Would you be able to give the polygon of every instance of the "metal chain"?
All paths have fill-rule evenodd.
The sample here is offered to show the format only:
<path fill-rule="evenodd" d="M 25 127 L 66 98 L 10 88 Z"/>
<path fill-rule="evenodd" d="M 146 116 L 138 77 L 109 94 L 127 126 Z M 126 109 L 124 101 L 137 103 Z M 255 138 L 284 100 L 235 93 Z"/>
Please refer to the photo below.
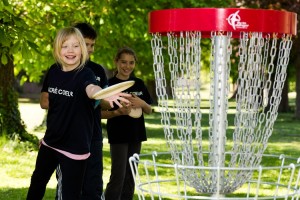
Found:
<path fill-rule="evenodd" d="M 171 95 L 170 100 L 167 91 L 167 84 L 163 52 L 164 48 L 161 36 L 154 33 L 151 43 L 153 58 L 153 67 L 156 85 L 156 92 L 166 140 L 171 152 L 173 162 L 180 165 L 191 166 L 209 166 L 215 169 L 209 171 L 199 171 L 192 169 L 183 169 L 179 170 L 183 180 L 200 192 L 205 193 L 226 193 L 234 190 L 242 185 L 251 174 L 251 170 L 232 170 L 228 172 L 216 169 L 228 166 L 232 168 L 255 167 L 259 165 L 263 154 L 267 146 L 267 142 L 273 131 L 273 126 L 278 114 L 277 110 L 281 99 L 281 93 L 286 77 L 286 73 L 290 50 L 292 45 L 291 36 L 284 35 L 278 45 L 278 39 L 274 33 L 272 40 L 270 35 L 265 36 L 261 33 L 253 32 L 254 33 L 240 32 L 239 56 L 236 103 L 233 137 L 233 144 L 228 161 L 225 153 L 227 145 L 226 143 L 229 124 L 227 119 L 228 111 L 229 82 L 231 68 L 230 63 L 230 57 L 232 53 L 231 33 L 211 32 L 210 86 L 209 101 L 210 105 L 209 112 L 209 130 L 208 134 L 209 140 L 207 162 L 205 156 L 205 146 L 202 137 L 203 132 L 201 101 L 201 32 L 180 32 L 179 37 L 168 32 L 168 45 L 167 50 L 169 57 L 168 70 L 170 74 L 170 81 Z"/>

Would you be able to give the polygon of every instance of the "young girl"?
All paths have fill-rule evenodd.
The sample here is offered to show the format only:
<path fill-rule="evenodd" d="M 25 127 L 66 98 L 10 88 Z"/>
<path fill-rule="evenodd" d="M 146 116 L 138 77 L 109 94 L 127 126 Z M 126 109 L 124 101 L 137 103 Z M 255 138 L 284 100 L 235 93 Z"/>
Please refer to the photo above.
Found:
<path fill-rule="evenodd" d="M 135 153 L 140 153 L 142 141 L 147 141 L 144 116 L 137 117 L 131 117 L 130 113 L 132 109 L 142 109 L 142 113 L 150 114 L 152 110 L 151 106 L 152 100 L 146 87 L 142 80 L 133 76 L 132 75 L 137 59 L 135 52 L 131 49 L 127 47 L 119 49 L 115 58 L 115 64 L 117 67 L 117 74 L 109 80 L 109 85 L 113 85 L 122 82 L 130 80 L 134 80 L 135 84 L 123 92 L 133 95 L 128 99 L 131 104 L 130 106 L 124 106 L 121 108 L 108 111 L 102 111 L 102 118 L 107 118 L 107 127 L 108 139 L 110 146 L 111 162 L 112 162 L 110 179 L 105 192 L 105 200 L 122 200 L 120 199 L 132 200 L 134 192 L 134 182 L 128 159 Z"/>
<path fill-rule="evenodd" d="M 80 196 L 84 173 L 87 159 L 90 155 L 90 146 L 93 129 L 95 100 L 91 99 L 93 95 L 102 89 L 97 85 L 95 77 L 92 71 L 84 66 L 89 57 L 84 40 L 79 30 L 73 27 L 60 29 L 54 41 L 53 49 L 54 57 L 57 63 L 56 65 L 50 68 L 43 84 L 48 88 L 48 92 L 46 100 L 48 109 L 47 120 L 47 128 L 38 153 L 35 169 L 32 175 L 29 190 L 27 196 L 27 200 L 39 200 L 43 198 L 48 181 L 58 165 L 60 165 L 61 172 L 62 194 L 61 199 L 68 200 L 78 200 Z M 107 99 L 111 104 L 119 99 L 126 102 L 122 95 L 116 96 Z"/>

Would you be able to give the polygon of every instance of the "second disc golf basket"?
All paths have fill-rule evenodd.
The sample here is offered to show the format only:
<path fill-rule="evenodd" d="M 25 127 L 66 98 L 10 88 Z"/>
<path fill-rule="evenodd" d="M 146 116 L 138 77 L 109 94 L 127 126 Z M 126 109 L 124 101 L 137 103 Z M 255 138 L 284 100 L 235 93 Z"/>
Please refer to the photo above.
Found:
<path fill-rule="evenodd" d="M 296 34 L 296 14 L 290 12 L 282 11 L 255 9 L 219 8 L 190 8 L 186 9 L 171 9 L 154 11 L 149 13 L 149 30 L 152 35 L 151 45 L 153 56 L 153 67 L 156 85 L 156 92 L 158 99 L 158 105 L 165 137 L 169 152 L 155 152 L 151 155 L 135 155 L 130 158 L 130 162 L 139 199 L 299 199 L 299 159 L 289 157 L 264 154 L 268 144 L 268 140 L 272 133 L 274 123 L 277 117 L 282 91 L 287 74 L 287 66 L 289 62 L 289 56 L 292 45 L 292 36 Z M 203 84 L 206 71 L 209 75 L 209 92 L 206 98 L 203 91 Z M 234 59 L 236 63 L 236 79 L 232 80 L 230 75 L 232 71 L 231 66 Z M 236 83 L 236 92 L 231 102 L 230 82 Z M 203 44 L 210 47 L 209 53 L 203 54 Z M 229 115 L 233 115 L 234 120 L 228 121 Z M 203 55 L 209 55 L 210 59 L 204 59 Z M 268 165 L 264 164 L 264 160 L 268 161 Z M 272 174 L 272 178 L 265 174 Z M 204 103 L 204 98 L 209 100 Z"/>

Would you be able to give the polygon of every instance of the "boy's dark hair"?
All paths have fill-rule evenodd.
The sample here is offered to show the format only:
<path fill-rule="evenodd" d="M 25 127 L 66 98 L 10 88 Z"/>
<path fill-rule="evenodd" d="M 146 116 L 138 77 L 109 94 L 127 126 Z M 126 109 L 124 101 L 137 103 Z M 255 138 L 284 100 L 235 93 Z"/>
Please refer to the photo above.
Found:
<path fill-rule="evenodd" d="M 88 38 L 94 40 L 97 38 L 97 34 L 94 28 L 89 24 L 84 22 L 79 22 L 81 23 L 77 23 L 73 25 L 73 27 L 78 28 L 82 34 L 84 38 Z"/>

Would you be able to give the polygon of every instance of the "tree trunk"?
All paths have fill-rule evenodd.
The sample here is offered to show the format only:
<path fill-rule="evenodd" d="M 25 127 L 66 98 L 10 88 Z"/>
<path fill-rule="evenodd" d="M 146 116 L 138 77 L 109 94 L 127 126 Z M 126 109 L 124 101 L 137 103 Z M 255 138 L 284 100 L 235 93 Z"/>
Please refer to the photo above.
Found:
<path fill-rule="evenodd" d="M 295 64 L 296 70 L 296 100 L 295 117 L 296 119 L 300 119 L 300 57 L 298 56 L 297 56 Z"/>
<path fill-rule="evenodd" d="M 283 86 L 282 93 L 281 98 L 282 98 L 278 108 L 278 112 L 289 112 L 290 110 L 289 104 L 288 93 L 289 91 L 288 78 L 285 81 L 284 88 Z"/>
<path fill-rule="evenodd" d="M 155 80 L 150 80 L 152 81 L 147 81 L 147 88 L 153 101 L 153 105 L 157 105 L 158 101 L 156 93 L 156 87 Z"/>
<path fill-rule="evenodd" d="M 0 63 L 0 114 L 1 132 L 0 134 L 4 134 L 9 138 L 16 139 L 16 138 L 22 141 L 26 141 L 37 142 L 37 138 L 27 133 L 24 122 L 21 119 L 18 104 L 18 94 L 15 90 L 13 86 L 14 82 L 14 75 L 13 71 L 14 69 L 13 60 L 9 59 L 7 64 L 4 65 Z"/>

